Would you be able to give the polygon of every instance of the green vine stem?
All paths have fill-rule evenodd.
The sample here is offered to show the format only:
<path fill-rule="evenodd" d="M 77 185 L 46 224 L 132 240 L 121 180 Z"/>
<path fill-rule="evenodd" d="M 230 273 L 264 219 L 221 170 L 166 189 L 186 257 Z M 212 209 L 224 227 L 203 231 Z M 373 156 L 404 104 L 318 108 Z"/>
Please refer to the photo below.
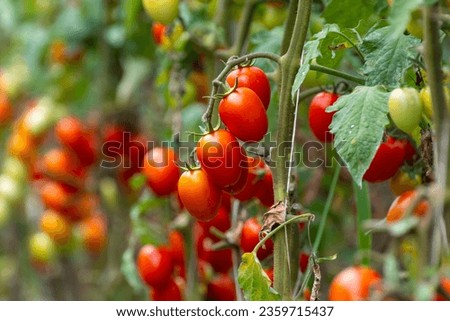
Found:
<path fill-rule="evenodd" d="M 359 47 L 346 35 L 344 33 L 333 31 L 330 32 L 338 35 L 344 38 L 345 40 L 351 44 L 357 53 L 360 59 L 363 63 L 365 62 L 365 58 Z"/>
<path fill-rule="evenodd" d="M 209 101 L 207 109 L 202 117 L 202 121 L 208 124 L 209 128 L 213 128 L 211 121 L 213 112 L 216 104 L 216 100 L 215 98 L 219 92 L 221 85 L 223 80 L 230 71 L 236 66 L 245 62 L 255 59 L 260 58 L 264 58 L 269 59 L 279 64 L 280 64 L 280 56 L 272 53 L 262 52 L 258 52 L 245 55 L 241 57 L 231 57 L 227 62 L 224 68 L 218 76 L 214 79 L 212 83 L 212 87 Z"/>
<path fill-rule="evenodd" d="M 320 65 L 316 64 L 311 64 L 310 66 L 310 70 L 312 70 L 320 72 L 345 79 L 361 85 L 365 85 L 365 79 L 357 76 L 353 75 L 334 69 Z"/>
<path fill-rule="evenodd" d="M 358 247 L 359 253 L 368 253 L 371 251 L 372 243 L 372 233 L 367 234 L 364 227 L 364 222 L 371 219 L 372 215 L 371 208 L 371 204 L 368 185 L 365 181 L 360 189 L 354 182 L 353 187 L 356 198 L 357 220 Z M 370 265 L 370 256 L 366 255 L 362 257 L 362 264 L 368 266 Z"/>
<path fill-rule="evenodd" d="M 292 100 L 291 93 L 294 81 L 300 65 L 300 60 L 306 39 L 311 11 L 312 0 L 303 0 L 298 2 L 297 11 L 290 7 L 290 15 L 295 14 L 295 21 L 292 33 L 285 29 L 285 38 L 289 32 L 291 38 L 288 48 L 280 59 L 281 79 L 279 86 L 280 97 L 278 122 L 277 145 L 273 156 L 276 163 L 274 174 L 274 186 L 275 200 L 285 202 L 288 195 L 287 187 L 288 179 L 290 154 L 292 152 L 290 147 L 286 148 L 286 143 L 291 142 L 294 125 L 294 118 L 295 107 Z M 292 300 L 292 284 L 294 283 L 297 273 L 291 269 L 288 263 L 293 260 L 297 260 L 298 249 L 290 243 L 294 238 L 295 230 L 291 227 L 287 227 L 283 233 L 279 233 L 274 236 L 274 287 L 277 292 L 280 293 L 283 300 Z M 287 23 L 285 28 L 289 28 L 289 23 Z M 289 17 L 288 22 L 293 18 Z M 289 204 L 285 207 L 289 209 Z"/>
<path fill-rule="evenodd" d="M 436 4 L 432 6 L 425 6 L 423 10 L 424 50 L 424 59 L 427 70 L 427 76 L 431 94 L 435 124 L 434 164 L 437 182 L 437 190 L 433 207 L 434 227 L 432 239 L 431 264 L 437 265 L 441 256 L 449 256 L 449 248 L 446 227 L 450 226 L 449 215 L 444 216 L 444 213 L 450 213 L 450 203 L 445 201 L 445 194 L 450 191 L 450 171 L 448 170 L 450 157 L 450 115 L 445 96 L 443 84 L 443 72 L 440 64 L 442 60 L 442 50 L 440 40 L 439 6 Z"/>
<path fill-rule="evenodd" d="M 287 51 L 289 47 L 290 42 L 296 19 L 297 13 L 298 4 L 299 0 L 291 0 L 289 6 L 288 11 L 289 13 L 288 18 L 285 25 L 283 38 L 281 48 L 281 54 L 284 55 Z"/>
<path fill-rule="evenodd" d="M 307 222 L 313 220 L 315 216 L 313 214 L 309 213 L 304 213 L 306 214 L 297 215 L 285 221 L 281 224 L 280 224 L 275 228 L 265 235 L 254 248 L 252 252 L 256 255 L 257 251 L 262 247 L 264 243 L 282 229 L 289 225 L 294 223 Z M 283 233 L 278 233 L 281 234 Z"/>

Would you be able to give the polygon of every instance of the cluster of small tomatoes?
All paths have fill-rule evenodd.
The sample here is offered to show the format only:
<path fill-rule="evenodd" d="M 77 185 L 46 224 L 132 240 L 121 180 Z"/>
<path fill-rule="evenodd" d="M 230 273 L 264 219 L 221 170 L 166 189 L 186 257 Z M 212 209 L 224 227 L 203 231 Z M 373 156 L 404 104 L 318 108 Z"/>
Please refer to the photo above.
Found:
<path fill-rule="evenodd" d="M 213 245 L 221 240 L 214 231 L 224 234 L 231 229 L 231 199 L 235 198 L 243 202 L 256 198 L 264 207 L 270 207 L 274 202 L 272 171 L 261 156 L 248 156 L 241 142 L 258 142 L 266 134 L 268 123 L 266 111 L 270 101 L 270 85 L 267 77 L 261 69 L 253 66 L 241 66 L 229 73 L 227 81 L 232 88 L 222 98 L 219 104 L 219 115 L 226 129 L 212 129 L 201 136 L 196 147 L 196 156 L 199 166 L 190 166 L 181 176 L 176 152 L 170 147 L 156 147 L 149 150 L 144 158 L 142 172 L 146 177 L 148 186 L 158 197 L 167 196 L 177 193 L 181 206 L 195 218 L 193 233 L 201 280 L 205 286 L 205 297 L 212 300 L 234 300 L 236 295 L 234 281 L 229 274 L 232 266 L 232 253 L 230 248 L 215 249 Z M 137 261 L 140 274 L 145 283 L 151 287 L 151 296 L 154 300 L 168 298 L 168 293 L 172 294 L 171 299 L 180 299 L 183 287 L 184 267 L 186 263 L 174 248 L 173 238 L 184 240 L 178 231 L 171 231 L 168 245 L 158 246 L 144 245 L 139 252 Z M 259 241 L 260 223 L 255 216 L 244 222 L 240 236 L 239 247 L 245 252 L 252 251 Z M 264 260 L 273 253 L 273 244 L 270 239 L 257 253 L 259 259 Z M 150 258 L 161 257 L 161 261 Z M 164 271 L 164 275 L 153 271 Z M 183 246 L 174 246 L 178 249 Z"/>

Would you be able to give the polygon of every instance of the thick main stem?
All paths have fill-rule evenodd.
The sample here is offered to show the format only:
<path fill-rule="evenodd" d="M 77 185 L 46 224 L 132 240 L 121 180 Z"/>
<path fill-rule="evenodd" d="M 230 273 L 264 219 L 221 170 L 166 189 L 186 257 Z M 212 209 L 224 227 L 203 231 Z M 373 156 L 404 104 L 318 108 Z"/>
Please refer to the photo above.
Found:
<path fill-rule="evenodd" d="M 274 155 L 274 159 L 276 163 L 274 184 L 275 200 L 285 202 L 288 194 L 287 188 L 289 168 L 289 163 L 291 151 L 291 143 L 294 124 L 294 115 L 295 109 L 292 98 L 291 92 L 295 77 L 300 65 L 300 61 L 307 33 L 311 10 L 312 0 L 303 0 L 298 2 L 294 27 L 289 46 L 285 54 L 281 58 L 281 82 L 279 88 L 280 97 L 278 122 L 277 145 Z M 281 295 L 283 300 L 291 300 L 293 295 L 292 290 L 292 285 L 297 274 L 289 265 L 290 259 L 295 259 L 290 251 L 299 252 L 295 245 L 293 244 L 295 229 L 291 227 L 286 227 L 285 230 L 275 235 L 275 239 L 274 262 L 275 266 L 274 273 L 274 287 Z"/>
<path fill-rule="evenodd" d="M 445 204 L 445 194 L 450 191 L 450 173 L 449 169 L 450 151 L 449 145 L 450 135 L 450 116 L 446 100 L 443 84 L 443 73 L 440 64 L 442 60 L 442 50 L 440 42 L 439 17 L 439 8 L 437 3 L 436 5 L 424 8 L 423 12 L 424 20 L 424 59 L 427 70 L 428 79 L 433 107 L 435 124 L 435 148 L 434 159 L 435 175 L 437 182 L 437 186 L 436 201 L 433 205 L 434 228 L 432 241 L 431 262 L 434 265 L 438 264 L 441 255 L 448 255 L 449 249 L 447 234 L 449 219 L 447 214 L 447 224 L 445 224 L 445 218 L 444 213 L 450 212 L 450 203 Z"/>

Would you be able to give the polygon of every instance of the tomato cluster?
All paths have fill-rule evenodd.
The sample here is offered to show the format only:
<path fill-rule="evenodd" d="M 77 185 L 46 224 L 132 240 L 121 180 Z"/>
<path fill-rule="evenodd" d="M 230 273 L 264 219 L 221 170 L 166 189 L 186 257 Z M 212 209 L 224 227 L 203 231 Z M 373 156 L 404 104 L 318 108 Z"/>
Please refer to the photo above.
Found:
<path fill-rule="evenodd" d="M 253 66 L 245 66 L 233 70 L 227 77 L 227 82 L 235 87 L 223 97 L 219 104 L 219 114 L 227 129 L 217 129 L 203 135 L 197 144 L 196 155 L 202 168 L 192 169 L 183 173 L 178 182 L 178 188 L 180 199 L 191 215 L 202 221 L 208 221 L 215 217 L 218 211 L 223 191 L 242 201 L 246 201 L 256 196 L 265 206 L 270 206 L 274 203 L 273 190 L 273 182 L 271 170 L 264 162 L 262 158 L 248 156 L 238 140 L 245 142 L 253 142 L 261 140 L 267 131 L 267 116 L 265 112 L 269 105 L 270 99 L 270 85 L 267 77 L 261 69 Z"/>

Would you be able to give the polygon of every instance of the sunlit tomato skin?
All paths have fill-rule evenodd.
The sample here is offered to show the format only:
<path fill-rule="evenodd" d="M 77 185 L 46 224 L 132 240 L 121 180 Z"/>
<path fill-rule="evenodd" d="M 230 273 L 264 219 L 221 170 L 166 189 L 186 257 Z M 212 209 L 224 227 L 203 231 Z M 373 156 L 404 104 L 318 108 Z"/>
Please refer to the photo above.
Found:
<path fill-rule="evenodd" d="M 170 278 L 168 282 L 164 286 L 156 288 L 152 288 L 149 292 L 150 292 L 150 299 L 153 301 L 181 301 L 182 299 L 182 294 L 179 286 L 175 281 L 173 278 Z"/>
<path fill-rule="evenodd" d="M 318 140 L 322 142 L 330 142 L 334 140 L 334 135 L 329 131 L 329 127 L 332 121 L 335 112 L 327 113 L 326 109 L 333 104 L 339 97 L 336 93 L 322 92 L 313 97 L 309 107 L 309 113 L 308 117 L 310 129 Z"/>
<path fill-rule="evenodd" d="M 260 157 L 255 157 L 247 156 L 247 161 L 245 162 L 247 169 L 247 174 L 245 184 L 241 191 L 233 195 L 235 198 L 241 201 L 246 201 L 251 199 L 251 198 L 256 196 L 257 191 L 257 187 L 265 175 L 265 165 L 264 160 Z"/>
<path fill-rule="evenodd" d="M 394 176 L 403 163 L 405 158 L 405 151 L 404 142 L 396 139 L 390 136 L 388 136 L 387 140 L 380 145 L 369 167 L 365 173 L 363 177 L 364 180 L 371 183 L 384 181 Z"/>
<path fill-rule="evenodd" d="M 421 184 L 421 178 L 419 175 L 415 174 L 411 174 L 401 171 L 399 171 L 391 178 L 390 183 L 390 187 L 393 193 L 398 196 L 407 191 L 415 189 L 415 188 Z"/>
<path fill-rule="evenodd" d="M 40 221 L 40 226 L 41 230 L 47 234 L 56 244 L 64 244 L 68 242 L 71 236 L 71 232 L 72 228 L 70 222 L 65 218 L 57 212 L 52 210 L 46 210 L 42 215 Z"/>
<path fill-rule="evenodd" d="M 141 277 L 146 284 L 153 287 L 158 288 L 164 287 L 170 279 L 174 266 L 173 260 L 169 250 L 163 247 L 157 247 L 149 244 L 143 246 L 140 250 L 137 257 L 137 263 L 138 271 Z"/>
<path fill-rule="evenodd" d="M 199 141 L 196 150 L 197 157 L 203 169 L 217 186 L 221 188 L 234 185 L 239 179 L 244 169 L 242 165 L 245 159 L 245 155 L 239 143 L 233 135 L 227 130 L 220 129 L 202 137 Z"/>
<path fill-rule="evenodd" d="M 209 283 L 207 287 L 207 300 L 216 301 L 236 301 L 236 291 L 234 282 L 232 278 L 228 274 L 220 273 L 213 278 Z"/>
<path fill-rule="evenodd" d="M 198 169 L 196 170 L 190 170 L 183 173 L 178 182 L 178 190 L 179 196 L 183 204 L 190 214 L 198 220 L 201 221 L 208 221 L 214 218 L 217 214 L 221 202 L 222 194 L 221 190 L 215 185 L 206 172 L 202 169 Z"/>
<path fill-rule="evenodd" d="M 259 242 L 259 234 L 262 227 L 255 217 L 249 219 L 245 222 L 242 230 L 240 243 L 241 249 L 245 252 L 252 252 L 254 248 Z M 273 242 L 270 238 L 257 252 L 257 257 L 261 260 L 263 260 L 273 252 Z"/>
<path fill-rule="evenodd" d="M 143 5 L 145 10 L 150 17 L 154 20 L 163 24 L 168 24 L 172 22 L 176 18 L 178 14 L 178 10 L 179 0 L 167 0 L 163 1 L 159 0 L 143 0 Z"/>
<path fill-rule="evenodd" d="M 166 31 L 166 27 L 165 25 L 161 23 L 155 22 L 152 26 L 152 35 L 154 40 L 156 44 L 160 44 L 162 43 L 162 39 Z"/>
<path fill-rule="evenodd" d="M 403 193 L 394 200 L 389 209 L 386 218 L 387 222 L 391 223 L 399 221 L 403 217 L 404 217 L 411 203 L 417 196 L 417 191 L 411 190 Z M 426 215 L 429 211 L 430 206 L 427 200 L 421 200 L 411 213 L 418 217 L 422 217 Z"/>
<path fill-rule="evenodd" d="M 265 164 L 264 171 L 265 171 L 264 175 L 259 183 L 257 184 L 256 193 L 255 195 L 261 203 L 263 205 L 266 207 L 271 207 L 274 203 L 274 196 L 273 177 L 272 172 L 270 168 L 267 164 Z"/>
<path fill-rule="evenodd" d="M 230 87 L 233 87 L 237 80 L 238 84 L 238 87 L 245 87 L 249 88 L 255 92 L 261 100 L 266 110 L 268 109 L 270 103 L 271 93 L 270 83 L 264 71 L 259 68 L 255 66 L 247 66 L 245 67 L 240 67 L 236 69 L 229 73 L 226 79 L 227 82 Z"/>
<path fill-rule="evenodd" d="M 107 226 L 105 217 L 102 215 L 94 215 L 83 220 L 80 224 L 80 232 L 83 244 L 83 245 L 89 252 L 93 254 L 97 254 L 101 252 L 104 248 L 106 244 L 107 240 Z"/>
<path fill-rule="evenodd" d="M 149 151 L 145 156 L 143 164 L 143 174 L 146 176 L 148 185 L 157 196 L 166 196 L 176 191 L 178 179 L 180 175 L 178 167 L 176 163 L 176 154 L 172 148 L 167 148 L 155 147 Z"/>
<path fill-rule="evenodd" d="M 418 125 L 421 119 L 423 109 L 421 100 L 418 92 L 413 88 L 397 88 L 391 92 L 388 102 L 389 112 L 391 118 L 397 127 L 403 131 L 407 133 L 411 133 Z"/>
<path fill-rule="evenodd" d="M 257 94 L 252 90 L 246 87 L 240 87 L 222 99 L 219 104 L 219 114 L 222 121 L 233 135 L 237 138 L 245 142 L 256 142 L 262 140 L 268 129 L 268 120 L 264 106 Z"/>
<path fill-rule="evenodd" d="M 185 261 L 185 244 L 183 235 L 178 231 L 174 230 L 170 232 L 168 237 L 169 241 L 169 248 L 171 252 L 172 258 L 175 265 L 183 265 Z"/>
<path fill-rule="evenodd" d="M 329 300 L 334 301 L 362 301 L 368 299 L 372 289 L 376 287 L 381 280 L 381 276 L 374 270 L 370 268 L 362 266 L 355 266 L 351 267 L 348 267 L 337 274 L 332 281 L 329 291 Z"/>

